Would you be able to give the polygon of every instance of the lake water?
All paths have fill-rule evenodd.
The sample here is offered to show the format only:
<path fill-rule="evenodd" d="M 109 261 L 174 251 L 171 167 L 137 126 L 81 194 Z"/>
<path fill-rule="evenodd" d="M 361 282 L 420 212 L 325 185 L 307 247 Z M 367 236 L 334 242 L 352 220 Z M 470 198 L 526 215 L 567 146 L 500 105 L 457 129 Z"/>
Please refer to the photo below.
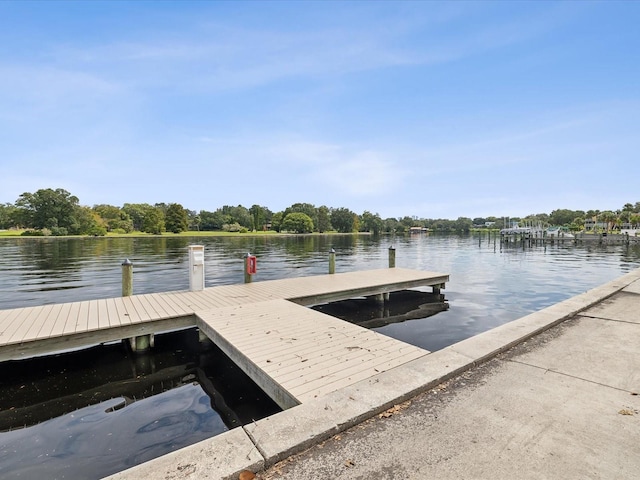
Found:
<path fill-rule="evenodd" d="M 640 266 L 640 247 L 630 246 L 560 244 L 534 247 L 502 246 L 486 236 L 347 236 L 183 237 L 48 239 L 0 238 L 0 309 L 120 296 L 121 288 L 121 262 L 128 257 L 134 264 L 134 294 L 188 289 L 188 244 L 205 245 L 206 286 L 242 283 L 243 254 L 250 252 L 258 257 L 258 273 L 254 281 L 321 274 L 328 272 L 328 251 L 336 249 L 336 272 L 387 267 L 389 245 L 396 248 L 396 266 L 448 273 L 451 279 L 443 293 L 450 308 L 430 316 L 384 325 L 374 321 L 376 331 L 430 350 L 436 350 L 593 288 Z M 26 362 L 0 364 L 0 432 L 0 460 L 4 478 L 97 478 L 277 411 L 277 407 L 215 349 L 201 350 L 195 332 L 187 331 L 158 341 L 159 347 L 150 355 L 134 356 L 119 345 L 100 346 L 88 352 Z"/>
<path fill-rule="evenodd" d="M 336 251 L 336 272 L 387 267 L 388 249 L 392 244 L 396 249 L 396 266 L 448 273 L 451 279 L 444 291 L 450 306 L 448 310 L 426 320 L 394 325 L 379 330 L 384 333 L 431 350 L 435 350 L 540 309 L 604 283 L 640 266 L 640 248 L 633 246 L 555 244 L 524 249 L 513 245 L 503 247 L 485 235 L 480 240 L 478 236 L 436 236 L 374 237 L 367 235 L 295 236 L 170 238 L 0 239 L 0 309 L 120 296 L 121 290 L 121 262 L 128 257 L 134 264 L 134 294 L 188 289 L 188 244 L 196 243 L 205 245 L 206 287 L 243 282 L 243 254 L 250 252 L 258 257 L 258 273 L 254 281 L 322 274 L 328 272 L 328 252 L 333 247 Z"/>

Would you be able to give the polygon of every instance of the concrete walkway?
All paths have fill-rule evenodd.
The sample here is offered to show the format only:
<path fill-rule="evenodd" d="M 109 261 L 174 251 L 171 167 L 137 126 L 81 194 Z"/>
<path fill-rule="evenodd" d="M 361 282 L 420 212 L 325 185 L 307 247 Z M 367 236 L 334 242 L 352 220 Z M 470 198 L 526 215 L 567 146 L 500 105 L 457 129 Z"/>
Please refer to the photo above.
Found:
<path fill-rule="evenodd" d="M 176 479 L 237 478 L 241 469 L 253 470 L 262 479 L 444 479 L 640 478 L 640 283 L 640 269 L 610 283 L 357 384 L 116 475 L 112 478 L 169 478 Z"/>

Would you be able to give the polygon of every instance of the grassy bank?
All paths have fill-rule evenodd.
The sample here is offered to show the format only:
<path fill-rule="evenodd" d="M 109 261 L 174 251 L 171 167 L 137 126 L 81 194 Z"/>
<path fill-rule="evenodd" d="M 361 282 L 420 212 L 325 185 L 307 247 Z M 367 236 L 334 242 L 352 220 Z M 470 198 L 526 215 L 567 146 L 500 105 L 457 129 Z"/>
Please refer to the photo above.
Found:
<path fill-rule="evenodd" d="M 106 238 L 123 238 L 131 237 L 135 238 L 156 237 L 227 237 L 250 236 L 258 236 L 262 237 L 266 236 L 291 235 L 286 233 L 281 233 L 274 231 L 264 231 L 246 232 L 242 233 L 238 232 L 210 231 L 190 231 L 182 232 L 178 234 L 167 232 L 157 235 L 137 231 L 129 233 L 107 233 Z M 0 237 L 18 237 L 26 230 L 0 230 Z M 90 238 L 88 236 L 73 235 L 75 236 L 57 237 L 50 236 L 46 237 L 38 236 L 26 236 L 22 238 Z M 340 234 L 337 232 L 326 232 L 321 234 L 317 233 L 307 234 L 310 235 L 315 235 Z M 104 238 L 106 237 L 96 237 L 99 238 Z"/>
<path fill-rule="evenodd" d="M 0 237 L 11 237 L 20 236 L 24 230 L 0 230 Z"/>

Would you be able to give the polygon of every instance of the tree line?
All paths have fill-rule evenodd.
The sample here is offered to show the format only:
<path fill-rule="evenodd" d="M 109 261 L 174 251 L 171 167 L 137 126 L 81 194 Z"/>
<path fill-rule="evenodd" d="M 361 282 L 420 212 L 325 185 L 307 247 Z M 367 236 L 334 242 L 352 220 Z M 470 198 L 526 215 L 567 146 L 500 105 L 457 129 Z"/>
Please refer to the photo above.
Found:
<path fill-rule="evenodd" d="M 508 220 L 503 217 L 470 218 L 460 217 L 455 220 L 409 217 L 382 219 L 379 214 L 366 211 L 359 215 L 346 207 L 333 208 L 323 205 L 318 207 L 309 203 L 296 203 L 279 212 L 273 212 L 268 207 L 255 204 L 250 207 L 225 205 L 213 211 L 202 210 L 198 212 L 187 209 L 178 203 L 125 203 L 122 207 L 104 204 L 91 207 L 80 205 L 78 198 L 66 190 L 46 188 L 33 193 L 25 192 L 13 203 L 0 204 L 0 229 L 23 228 L 26 235 L 88 235 L 101 236 L 109 233 L 128 233 L 136 231 L 152 234 L 167 232 L 179 233 L 186 231 L 225 231 L 230 232 L 269 231 L 296 233 L 326 232 L 335 231 L 342 233 L 360 232 L 383 233 L 404 233 L 413 228 L 426 229 L 443 233 L 468 232 L 473 228 L 499 227 Z M 512 218 L 508 221 L 557 225 L 579 230 L 583 228 L 586 219 L 593 218 L 611 225 L 640 224 L 640 201 L 634 204 L 627 203 L 617 212 L 593 210 L 586 211 L 559 209 L 547 214 L 536 214 L 521 218 Z"/>

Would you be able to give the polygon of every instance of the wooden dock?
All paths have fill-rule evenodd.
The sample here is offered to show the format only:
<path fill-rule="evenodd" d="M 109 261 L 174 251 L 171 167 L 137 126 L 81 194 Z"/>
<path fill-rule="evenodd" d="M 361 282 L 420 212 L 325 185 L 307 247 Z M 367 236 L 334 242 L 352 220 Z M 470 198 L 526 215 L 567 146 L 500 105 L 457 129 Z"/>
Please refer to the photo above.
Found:
<path fill-rule="evenodd" d="M 195 292 L 167 292 L 7 310 L 0 310 L 0 361 L 14 360 L 135 337 L 196 326 L 211 339 L 284 409 L 374 375 L 429 353 L 424 350 L 310 309 L 305 306 L 363 296 L 375 296 L 412 287 L 431 286 L 435 289 L 444 288 L 449 275 L 396 268 L 287 279 L 214 287 Z"/>

